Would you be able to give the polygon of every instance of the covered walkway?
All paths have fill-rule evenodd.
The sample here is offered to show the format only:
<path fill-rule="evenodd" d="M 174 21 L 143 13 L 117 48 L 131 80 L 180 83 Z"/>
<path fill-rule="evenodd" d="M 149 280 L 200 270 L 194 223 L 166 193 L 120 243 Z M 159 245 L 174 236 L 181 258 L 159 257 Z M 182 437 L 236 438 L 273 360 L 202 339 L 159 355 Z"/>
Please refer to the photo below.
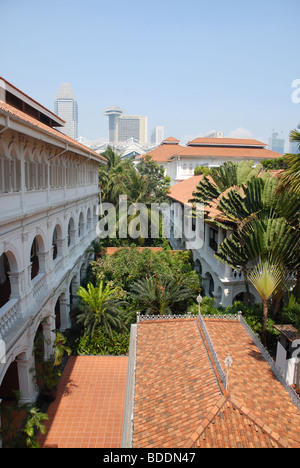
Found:
<path fill-rule="evenodd" d="M 45 422 L 47 430 L 46 435 L 39 435 L 39 442 L 42 448 L 121 448 L 121 441 L 127 377 L 128 357 L 124 356 L 73 356 L 69 358 L 59 383 L 57 397 L 49 406 L 47 413 L 50 420 Z"/>

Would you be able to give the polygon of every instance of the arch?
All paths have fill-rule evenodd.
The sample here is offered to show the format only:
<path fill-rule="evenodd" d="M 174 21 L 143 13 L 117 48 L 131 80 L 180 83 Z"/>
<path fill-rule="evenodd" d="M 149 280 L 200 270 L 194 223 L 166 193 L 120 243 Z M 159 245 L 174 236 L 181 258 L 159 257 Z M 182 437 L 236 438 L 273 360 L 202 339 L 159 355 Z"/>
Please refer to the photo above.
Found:
<path fill-rule="evenodd" d="M 202 267 L 201 261 L 198 259 L 196 259 L 194 263 L 194 267 L 197 272 L 201 275 L 202 275 L 203 268 Z"/>
<path fill-rule="evenodd" d="M 78 302 L 77 289 L 79 288 L 80 284 L 80 272 L 79 272 L 71 274 L 71 278 L 69 283 L 68 294 L 68 302 L 70 306 L 70 314 L 72 314 L 72 308 L 76 307 L 76 306 Z"/>
<path fill-rule="evenodd" d="M 15 254 L 11 250 L 7 250 L 0 255 L 0 308 L 4 306 L 11 298 L 19 298 L 21 288 L 20 279 L 18 274 L 19 270 L 18 265 L 18 261 Z M 11 276 L 15 277 L 13 281 L 11 281 Z"/>
<path fill-rule="evenodd" d="M 246 305 L 247 305 L 246 294 L 246 292 L 244 291 L 242 291 L 236 294 L 235 295 L 233 299 L 233 303 L 237 301 L 244 303 Z M 250 292 L 250 299 L 252 304 L 254 304 L 256 299 L 254 295 Z"/>
<path fill-rule="evenodd" d="M 19 380 L 17 364 L 16 358 L 10 362 L 10 363 L 6 369 L 0 384 L 0 400 L 2 400 L 2 405 L 9 404 L 10 400 L 15 400 L 15 395 L 14 391 L 20 391 L 19 384 Z"/>
<path fill-rule="evenodd" d="M 53 230 L 52 237 L 52 247 L 53 251 L 52 252 L 52 257 L 54 261 L 57 257 L 61 257 L 62 255 L 62 237 L 63 239 L 62 230 L 60 224 L 56 224 Z"/>
<path fill-rule="evenodd" d="M 31 274 L 31 280 L 33 279 L 39 274 L 41 265 L 40 264 L 39 254 L 45 251 L 45 246 L 44 241 L 41 235 L 39 234 L 34 237 L 34 238 L 31 244 L 30 252 Z"/>
<path fill-rule="evenodd" d="M 69 220 L 68 225 L 67 240 L 68 238 L 68 246 L 71 246 L 75 244 L 75 224 L 74 219 L 72 216 Z"/>
<path fill-rule="evenodd" d="M 210 296 L 210 297 L 214 297 L 214 293 L 215 283 L 212 275 L 208 272 L 206 272 L 206 273 L 203 277 L 203 283 L 205 290 L 206 294 Z"/>
<path fill-rule="evenodd" d="M 15 252 L 15 248 L 10 245 L 8 245 L 6 249 L 2 251 L 6 256 L 8 260 L 9 264 L 9 271 L 13 273 L 15 273 L 19 271 L 19 267 L 20 261 L 19 256 L 17 252 Z M 0 254 L 1 256 L 1 252 L 0 250 Z"/>
<path fill-rule="evenodd" d="M 78 220 L 78 237 L 82 237 L 84 234 L 84 228 L 85 224 L 83 212 L 81 210 Z"/>
<path fill-rule="evenodd" d="M 87 225 L 87 231 L 90 231 L 92 227 L 93 223 L 93 219 L 91 214 L 91 210 L 90 207 L 88 207 L 86 215 Z"/>

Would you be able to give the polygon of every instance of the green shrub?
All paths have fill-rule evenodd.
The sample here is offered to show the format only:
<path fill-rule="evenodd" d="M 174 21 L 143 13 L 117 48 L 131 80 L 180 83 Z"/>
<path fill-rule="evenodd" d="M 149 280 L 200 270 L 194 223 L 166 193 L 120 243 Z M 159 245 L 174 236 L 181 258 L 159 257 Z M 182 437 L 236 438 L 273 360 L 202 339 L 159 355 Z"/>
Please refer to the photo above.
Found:
<path fill-rule="evenodd" d="M 129 345 L 129 339 L 130 335 L 128 332 L 118 333 L 113 330 L 112 335 L 106 334 L 100 327 L 95 331 L 93 336 L 89 335 L 85 335 L 80 338 L 77 347 L 76 351 L 78 355 L 124 355 L 128 353 Z"/>

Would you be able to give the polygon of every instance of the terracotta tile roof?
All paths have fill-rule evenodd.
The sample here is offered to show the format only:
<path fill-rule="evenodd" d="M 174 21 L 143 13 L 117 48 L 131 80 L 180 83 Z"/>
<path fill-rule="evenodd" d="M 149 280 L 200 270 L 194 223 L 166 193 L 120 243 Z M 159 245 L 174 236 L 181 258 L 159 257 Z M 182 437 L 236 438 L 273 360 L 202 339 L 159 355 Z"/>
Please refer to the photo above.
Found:
<path fill-rule="evenodd" d="M 171 186 L 169 189 L 168 197 L 174 200 L 185 204 L 189 204 L 189 200 L 193 198 L 193 193 L 196 189 L 197 186 L 204 176 L 202 175 L 191 176 L 187 179 L 176 184 Z"/>
<path fill-rule="evenodd" d="M 67 136 L 57 130 L 46 125 L 34 118 L 14 107 L 6 103 L 7 102 L 0 101 L 0 112 L 14 119 L 38 129 L 38 130 L 66 143 L 70 144 L 70 152 L 71 150 L 71 146 L 79 149 L 85 152 L 87 156 L 90 155 L 95 159 L 99 161 L 106 161 L 103 157 L 89 148 Z"/>
<path fill-rule="evenodd" d="M 267 146 L 266 144 L 254 139 L 250 139 L 246 138 L 243 139 L 239 138 L 210 138 L 200 137 L 188 142 L 187 145 L 195 145 L 199 146 L 201 145 L 224 146 L 238 146 L 242 147 L 249 146 L 263 147 Z"/>
<path fill-rule="evenodd" d="M 129 247 L 106 247 L 106 254 L 109 255 L 113 255 L 119 251 L 121 250 L 131 248 Z M 141 252 L 146 249 L 150 249 L 153 252 L 158 252 L 163 251 L 163 248 L 161 247 L 136 247 L 136 249 L 140 252 Z"/>
<path fill-rule="evenodd" d="M 188 319 L 175 319 L 139 322 L 137 329 L 137 340 L 133 437 L 133 448 L 236 447 L 300 447 L 300 436 L 298 429 L 300 422 L 300 412 L 282 385 L 276 378 L 271 369 L 239 320 L 205 318 L 205 324 L 221 364 L 230 352 L 233 362 L 230 369 L 228 393 L 219 382 L 218 374 L 197 318 Z"/>
<path fill-rule="evenodd" d="M 203 343 L 199 338 L 199 334 L 194 320 L 179 320 L 139 323 L 137 335 L 137 361 L 135 395 L 133 448 L 176 447 L 184 447 L 187 440 L 194 432 L 199 422 L 221 396 L 218 384 L 207 357 Z"/>
<path fill-rule="evenodd" d="M 147 155 L 151 155 L 153 160 L 159 162 L 167 162 L 169 161 L 171 156 L 175 155 L 179 152 L 185 148 L 177 143 L 180 141 L 172 137 L 170 137 L 164 140 L 163 140 L 161 144 L 156 148 L 148 153 L 142 155 L 137 158 L 138 159 L 145 157 Z"/>
<path fill-rule="evenodd" d="M 199 426 L 185 447 L 202 448 L 287 448 L 283 440 L 281 444 L 276 436 L 274 439 L 266 429 L 264 430 L 251 414 L 236 400 L 229 395 L 220 398 L 216 405 L 210 412 Z"/>
<path fill-rule="evenodd" d="M 165 139 L 164 139 L 161 144 L 175 144 L 180 142 L 181 141 L 173 137 L 169 137 Z"/>
<path fill-rule="evenodd" d="M 194 158 L 198 157 L 202 157 L 231 158 L 243 158 L 251 160 L 260 159 L 275 159 L 283 156 L 279 153 L 260 147 L 237 147 L 233 146 L 231 147 L 221 146 L 215 145 L 217 146 L 188 146 L 178 153 L 169 157 L 174 157 L 176 156 Z"/>

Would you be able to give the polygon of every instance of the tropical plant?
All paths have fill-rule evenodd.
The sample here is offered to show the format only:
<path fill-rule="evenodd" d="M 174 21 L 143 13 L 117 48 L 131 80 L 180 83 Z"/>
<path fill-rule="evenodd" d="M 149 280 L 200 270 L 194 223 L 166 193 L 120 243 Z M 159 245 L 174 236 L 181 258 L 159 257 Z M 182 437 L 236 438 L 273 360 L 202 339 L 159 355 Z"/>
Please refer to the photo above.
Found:
<path fill-rule="evenodd" d="M 111 336 L 104 332 L 102 328 L 98 328 L 93 335 L 85 335 L 81 336 L 76 346 L 76 354 L 83 355 L 127 355 L 129 348 L 129 344 L 130 332 L 125 332 L 119 333 L 113 330 Z"/>
<path fill-rule="evenodd" d="M 259 177 L 251 179 L 247 184 L 229 189 L 220 197 L 216 206 L 217 210 L 210 218 L 216 224 L 226 229 L 231 229 L 231 232 L 219 246 L 219 251 L 215 254 L 221 261 L 227 263 L 235 269 L 243 270 L 247 294 L 249 298 L 249 289 L 247 271 L 249 264 L 259 257 L 271 254 L 280 260 L 283 270 L 292 272 L 297 270 L 299 263 L 299 256 L 300 234 L 298 227 L 298 223 L 300 208 L 300 199 L 295 194 L 288 192 L 281 195 L 277 194 L 278 180 L 269 173 L 264 173 Z M 283 275 L 281 283 L 274 292 L 274 307 L 277 308 L 286 288 L 286 283 Z"/>
<path fill-rule="evenodd" d="M 193 290 L 190 284 L 183 278 L 180 279 L 173 277 L 162 279 L 154 276 L 142 279 L 138 281 L 133 286 L 131 290 L 131 296 L 136 302 L 139 312 L 149 315 L 157 315 L 176 314 L 180 313 L 182 309 L 182 305 L 187 303 L 193 296 Z"/>
<path fill-rule="evenodd" d="M 244 161 L 239 163 L 235 163 L 230 161 L 219 167 L 211 169 L 209 176 L 204 176 L 193 193 L 193 198 L 191 202 L 203 203 L 207 206 L 227 190 L 233 187 L 241 186 L 257 176 L 260 172 L 262 167 L 260 164 L 253 168 L 253 161 Z"/>
<path fill-rule="evenodd" d="M 290 141 L 298 142 L 298 154 L 288 154 L 284 155 L 284 162 L 286 167 L 279 175 L 280 182 L 279 191 L 287 190 L 293 192 L 299 196 L 300 194 L 300 132 L 296 130 L 292 130 L 290 133 Z"/>
<path fill-rule="evenodd" d="M 40 409 L 36 407 L 22 402 L 21 399 L 21 395 L 19 391 L 15 391 L 16 400 L 8 405 L 1 405 L 0 410 L 0 421 L 2 418 L 2 424 L 0 427 L 0 438 L 2 439 L 4 448 L 40 448 L 36 436 L 39 431 L 43 434 L 46 432 L 44 421 L 49 419 L 47 413 L 42 413 Z"/>
<path fill-rule="evenodd" d="M 128 194 L 128 188 L 127 188 L 129 177 L 129 172 L 132 167 L 132 162 L 130 158 L 126 158 L 122 159 L 119 154 L 110 147 L 108 147 L 106 151 L 101 155 L 106 159 L 107 163 L 106 165 L 102 165 L 99 170 L 99 185 L 101 196 L 101 201 L 114 204 L 114 206 L 117 206 L 119 201 L 119 196 Z"/>
<path fill-rule="evenodd" d="M 151 155 L 146 155 L 137 166 L 137 170 L 140 175 L 143 176 L 143 179 L 146 184 L 149 199 L 146 201 L 153 203 L 161 203 L 167 201 L 167 194 L 169 190 L 170 184 L 170 179 L 165 173 L 163 166 L 160 166 L 156 161 L 152 160 Z"/>
<path fill-rule="evenodd" d="M 185 276 L 191 285 L 194 285 L 194 295 L 200 289 L 199 277 L 193 269 L 189 251 L 173 251 L 169 250 L 161 251 L 154 251 L 149 248 L 140 249 L 134 246 L 132 247 L 125 247 L 120 249 L 113 255 L 107 255 L 99 259 L 93 265 L 94 272 L 99 282 L 103 281 L 107 284 L 111 284 L 113 288 L 120 288 L 129 293 L 133 284 L 145 277 L 145 270 L 149 277 L 155 275 L 159 278 L 169 277 L 174 276 L 179 277 L 180 275 Z"/>
<path fill-rule="evenodd" d="M 274 291 L 282 281 L 282 272 L 280 266 L 277 261 L 277 259 L 274 259 L 270 256 L 266 258 L 259 257 L 255 264 L 247 273 L 249 279 L 257 291 L 262 301 L 263 311 L 263 316 L 262 339 L 263 344 L 266 345 L 266 329 L 268 314 L 268 308 L 267 301 Z"/>
<path fill-rule="evenodd" d="M 60 331 L 55 331 L 56 335 L 53 346 L 53 349 L 49 357 L 45 360 L 44 351 L 44 345 L 45 339 L 43 333 L 38 333 L 35 340 L 34 346 L 35 366 L 32 370 L 34 374 L 37 385 L 39 387 L 42 397 L 49 402 L 55 399 L 57 386 L 62 374 L 62 369 L 61 367 L 64 355 L 71 355 L 71 349 L 66 344 L 66 339 Z"/>
<path fill-rule="evenodd" d="M 119 301 L 115 296 L 115 289 L 111 288 L 106 284 L 105 288 L 102 280 L 98 286 L 94 286 L 91 282 L 87 284 L 87 289 L 81 286 L 77 292 L 78 296 L 82 299 L 82 303 L 80 307 L 82 311 L 77 317 L 78 323 L 82 323 L 84 326 L 85 333 L 93 335 L 97 327 L 101 326 L 107 334 L 111 334 L 113 329 L 123 329 L 122 315 L 122 311 L 121 309 L 124 304 L 124 301 Z"/>

